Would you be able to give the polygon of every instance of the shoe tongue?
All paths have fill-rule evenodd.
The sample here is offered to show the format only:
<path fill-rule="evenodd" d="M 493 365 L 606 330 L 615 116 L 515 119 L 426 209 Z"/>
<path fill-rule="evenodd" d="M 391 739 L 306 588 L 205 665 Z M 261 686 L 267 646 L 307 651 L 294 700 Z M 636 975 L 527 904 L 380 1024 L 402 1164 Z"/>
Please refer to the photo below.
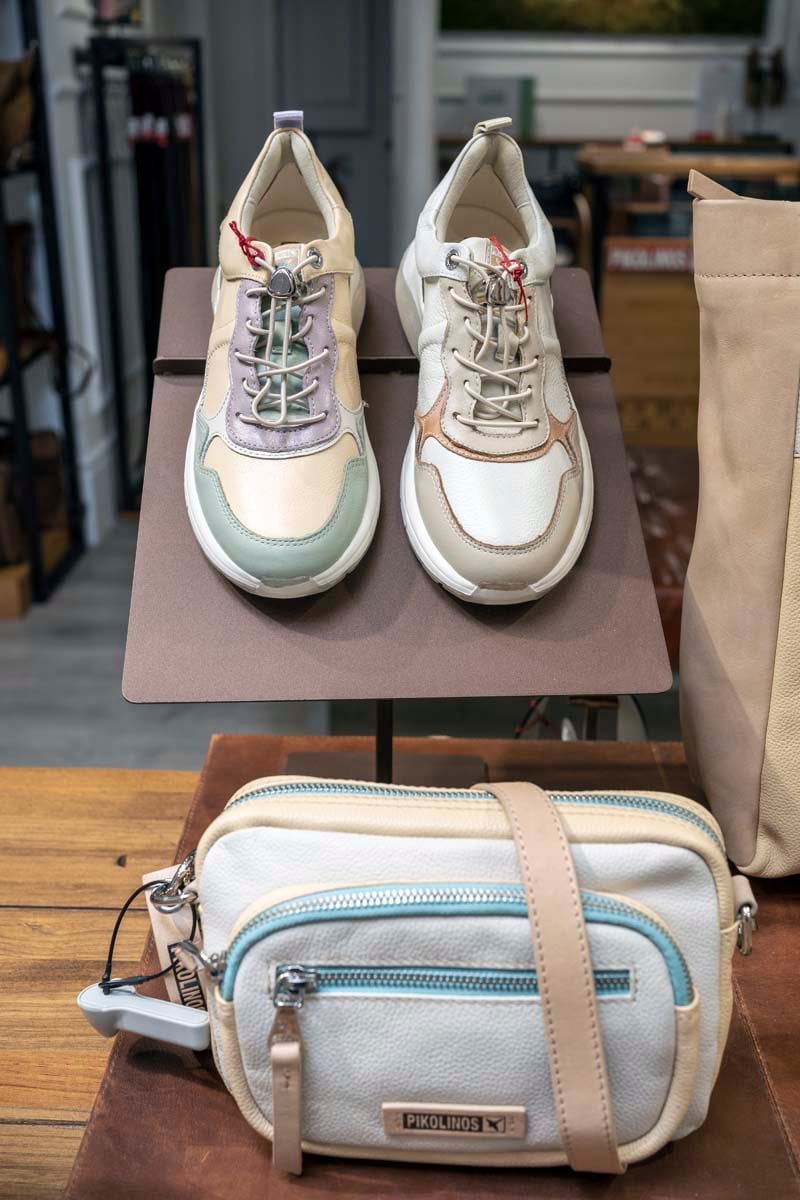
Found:
<path fill-rule="evenodd" d="M 473 261 L 494 266 L 500 265 L 502 261 L 502 256 L 496 245 L 489 238 L 479 237 L 468 237 L 461 242 L 461 246 L 465 252 L 465 257 L 470 257 Z"/>
<path fill-rule="evenodd" d="M 277 366 L 281 363 L 284 343 L 284 339 L 296 331 L 302 319 L 302 311 L 299 305 L 293 304 L 291 310 L 291 324 L 287 330 L 283 305 L 278 306 L 275 324 L 275 334 L 270 358 Z M 288 365 L 301 367 L 301 371 L 288 377 L 289 394 L 300 390 L 303 385 L 303 365 L 309 356 L 304 342 L 293 342 L 289 350 Z M 302 257 L 302 245 L 298 243 L 286 243 L 272 249 L 272 261 L 275 267 L 283 267 L 294 271 Z M 262 303 L 262 315 L 266 324 L 270 308 L 269 296 L 265 296 Z M 266 376 L 262 367 L 256 371 L 260 386 L 264 381 Z M 266 339 L 259 339 L 261 345 L 257 347 L 256 354 L 262 354 Z M 274 383 L 273 390 L 279 391 L 279 384 Z M 293 407 L 290 403 L 290 412 Z"/>
<path fill-rule="evenodd" d="M 273 248 L 273 260 L 276 266 L 283 266 L 293 270 L 301 260 L 301 254 L 302 246 L 298 243 L 286 243 Z"/>

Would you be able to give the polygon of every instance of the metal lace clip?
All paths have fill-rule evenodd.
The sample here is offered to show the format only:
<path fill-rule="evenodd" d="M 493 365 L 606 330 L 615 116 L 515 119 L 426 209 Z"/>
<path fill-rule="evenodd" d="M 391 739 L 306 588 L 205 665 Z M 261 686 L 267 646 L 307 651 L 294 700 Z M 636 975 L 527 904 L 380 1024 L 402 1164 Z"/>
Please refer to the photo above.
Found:
<path fill-rule="evenodd" d="M 166 883 L 160 884 L 152 890 L 150 897 L 152 903 L 157 910 L 166 914 L 176 912 L 187 904 L 194 904 L 198 898 L 197 890 L 188 886 L 194 879 L 194 871 L 195 851 L 193 850 L 185 858 L 171 879 Z"/>

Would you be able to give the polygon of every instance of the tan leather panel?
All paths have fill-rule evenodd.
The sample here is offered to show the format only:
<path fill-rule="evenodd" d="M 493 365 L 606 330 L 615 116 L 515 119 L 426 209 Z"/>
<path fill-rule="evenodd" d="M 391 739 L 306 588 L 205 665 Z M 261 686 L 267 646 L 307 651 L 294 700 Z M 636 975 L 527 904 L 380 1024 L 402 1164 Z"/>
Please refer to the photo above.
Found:
<path fill-rule="evenodd" d="M 225 400 L 230 386 L 228 352 L 235 321 L 238 284 L 227 280 L 220 271 L 218 277 L 220 282 L 219 293 L 206 359 L 203 411 L 206 418 L 210 419 L 218 412 Z"/>
<path fill-rule="evenodd" d="M 736 193 L 693 168 L 689 173 L 687 185 L 687 191 L 696 199 L 740 199 Z"/>
<path fill-rule="evenodd" d="M 448 399 L 449 387 L 446 381 L 432 407 L 424 415 L 417 411 L 415 418 L 417 432 L 416 445 L 416 455 L 419 462 L 424 441 L 429 437 L 433 437 L 449 450 L 459 456 L 477 461 L 498 461 L 499 454 L 472 450 L 452 440 L 444 430 L 442 420 Z M 556 441 L 562 441 L 573 463 L 578 460 L 573 441 L 577 418 L 574 412 L 566 423 L 561 422 L 548 412 L 549 431 L 546 440 L 533 449 L 502 455 L 502 462 L 532 461 L 545 455 Z"/>
<path fill-rule="evenodd" d="M 239 287 L 238 283 L 226 279 L 223 273 L 219 271 L 219 292 L 216 310 L 214 316 L 214 328 L 215 332 L 233 323 L 236 315 L 236 306 Z"/>
<path fill-rule="evenodd" d="M 356 335 L 353 328 L 349 276 L 337 275 L 334 279 L 334 294 L 331 310 L 331 324 L 337 340 L 338 356 L 334 377 L 334 386 L 336 394 L 342 405 L 353 411 L 359 410 L 361 403 L 361 396 L 356 357 Z"/>
<path fill-rule="evenodd" d="M 682 723 L 689 764 L 723 827 L 729 854 L 740 865 L 752 863 L 756 852 L 762 768 L 776 652 L 792 473 L 800 362 L 796 332 L 800 324 L 800 239 L 797 235 L 798 206 L 789 203 L 729 200 L 694 201 L 696 286 L 700 308 L 701 367 L 698 435 L 701 475 L 697 528 L 685 586 L 680 661 Z"/>
<path fill-rule="evenodd" d="M 749 873 L 772 876 L 796 873 L 800 869 L 800 793 L 798 789 L 798 765 L 800 761 L 800 460 L 795 458 L 786 542 L 779 624 L 762 772 L 758 832 L 754 858 L 744 869 Z"/>
<path fill-rule="evenodd" d="M 273 1121 L 273 1162 L 278 1169 L 297 1175 L 302 1174 L 302 1122 L 303 1076 L 302 1043 L 296 1010 L 277 1008 L 275 1019 L 269 1040 L 269 1047 L 272 1081 Z"/>
<path fill-rule="evenodd" d="M 576 468 L 571 468 L 561 478 L 555 509 L 547 530 L 534 541 L 522 546 L 488 547 L 470 537 L 460 525 L 445 496 L 438 471 L 431 463 L 417 464 L 415 479 L 420 508 L 424 510 L 426 526 L 432 538 L 455 570 L 471 582 L 496 589 L 505 588 L 515 590 L 545 576 L 561 559 L 577 522 L 581 503 L 580 479 Z"/>
<path fill-rule="evenodd" d="M 693 206 L 694 269 L 696 277 L 722 277 L 743 279 L 753 276 L 773 276 L 777 279 L 789 279 L 800 274 L 800 240 L 797 235 L 798 206 L 789 202 L 740 198 L 732 193 L 727 197 L 696 201 Z M 766 323 L 762 320 L 752 326 L 751 339 L 756 338 Z"/>
<path fill-rule="evenodd" d="M 581 898 L 567 837 L 556 808 L 544 791 L 530 783 L 486 784 L 502 804 L 514 838 L 530 920 L 534 958 L 546 1032 L 551 1078 L 562 1145 L 574 1170 L 619 1174 L 624 1169 L 618 1155 L 603 1046 L 596 1001 L 592 964 L 585 927 Z"/>
<path fill-rule="evenodd" d="M 228 355 L 231 333 L 231 327 L 212 333 L 207 353 L 203 404 L 202 409 L 205 417 L 208 421 L 219 411 L 227 397 L 230 384 L 230 376 Z"/>
<path fill-rule="evenodd" d="M 262 458 L 233 452 L 220 437 L 212 437 L 202 464 L 217 472 L 227 501 L 243 525 L 259 536 L 301 538 L 313 533 L 324 525 L 336 506 L 346 463 L 358 455 L 358 448 L 352 435 L 346 432 L 334 445 L 311 454 L 286 458 Z"/>

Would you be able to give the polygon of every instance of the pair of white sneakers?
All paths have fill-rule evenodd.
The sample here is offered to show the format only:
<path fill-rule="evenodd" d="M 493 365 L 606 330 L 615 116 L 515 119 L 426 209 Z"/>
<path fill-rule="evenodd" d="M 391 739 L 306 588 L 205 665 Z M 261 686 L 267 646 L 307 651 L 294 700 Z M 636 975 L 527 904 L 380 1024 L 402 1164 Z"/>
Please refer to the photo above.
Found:
<path fill-rule="evenodd" d="M 401 507 L 410 543 L 426 571 L 455 596 L 478 604 L 509 604 L 533 600 L 553 588 L 573 566 L 584 544 L 591 520 L 593 488 L 589 451 L 565 376 L 548 283 L 556 260 L 552 231 L 526 180 L 521 150 L 506 131 L 509 117 L 480 123 L 423 210 L 397 276 L 397 304 L 406 335 L 420 358 L 418 405 L 402 472 Z M 366 430 L 356 362 L 356 338 L 365 306 L 364 275 L 355 257 L 352 219 L 302 128 L 302 113 L 276 113 L 274 129 L 241 187 L 221 228 L 220 261 L 213 288 L 214 318 L 203 387 L 196 409 L 186 455 L 185 490 L 189 518 L 201 547 L 214 566 L 241 588 L 258 595 L 287 598 L 317 593 L 333 586 L 358 564 L 372 541 L 381 501 L 378 470 Z"/>

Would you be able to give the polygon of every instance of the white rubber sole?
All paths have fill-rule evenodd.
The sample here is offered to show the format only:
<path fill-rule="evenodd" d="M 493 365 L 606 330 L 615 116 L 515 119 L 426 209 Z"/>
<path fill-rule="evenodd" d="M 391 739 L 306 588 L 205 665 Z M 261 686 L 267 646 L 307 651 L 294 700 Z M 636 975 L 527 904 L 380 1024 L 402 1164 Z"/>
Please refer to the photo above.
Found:
<path fill-rule="evenodd" d="M 368 472 L 368 490 L 364 514 L 354 537 L 345 551 L 331 567 L 318 575 L 299 579 L 283 586 L 272 586 L 245 572 L 232 560 L 213 535 L 204 516 L 197 493 L 194 472 L 196 433 L 195 415 L 204 398 L 202 391 L 192 419 L 192 426 L 187 445 L 184 473 L 184 493 L 188 517 L 196 539 L 207 558 L 216 569 L 238 587 L 251 594 L 267 598 L 290 599 L 322 593 L 333 587 L 355 568 L 364 556 L 373 539 L 380 510 L 380 484 L 377 463 L 365 428 L 364 433 Z M 365 304 L 364 274 L 358 262 L 350 287 L 354 327 L 357 334 L 363 319 Z M 218 268 L 212 283 L 211 295 L 212 307 L 215 312 L 219 299 L 220 282 Z"/>
<path fill-rule="evenodd" d="M 415 432 L 411 436 L 404 458 L 401 479 L 401 511 L 408 539 L 420 563 L 431 577 L 453 595 L 468 602 L 486 605 L 509 605 L 533 601 L 540 598 L 559 584 L 574 566 L 585 544 L 592 521 L 594 490 L 591 457 L 579 416 L 578 425 L 583 465 L 584 483 L 580 510 L 575 529 L 559 562 L 541 579 L 523 588 L 511 591 L 481 587 L 464 578 L 454 569 L 437 548 L 426 529 L 417 500 L 414 475 L 415 461 Z M 397 308 L 406 337 L 414 353 L 418 354 L 418 343 L 422 325 L 422 283 L 417 273 L 412 242 L 404 254 L 397 274 L 395 289 Z"/>

